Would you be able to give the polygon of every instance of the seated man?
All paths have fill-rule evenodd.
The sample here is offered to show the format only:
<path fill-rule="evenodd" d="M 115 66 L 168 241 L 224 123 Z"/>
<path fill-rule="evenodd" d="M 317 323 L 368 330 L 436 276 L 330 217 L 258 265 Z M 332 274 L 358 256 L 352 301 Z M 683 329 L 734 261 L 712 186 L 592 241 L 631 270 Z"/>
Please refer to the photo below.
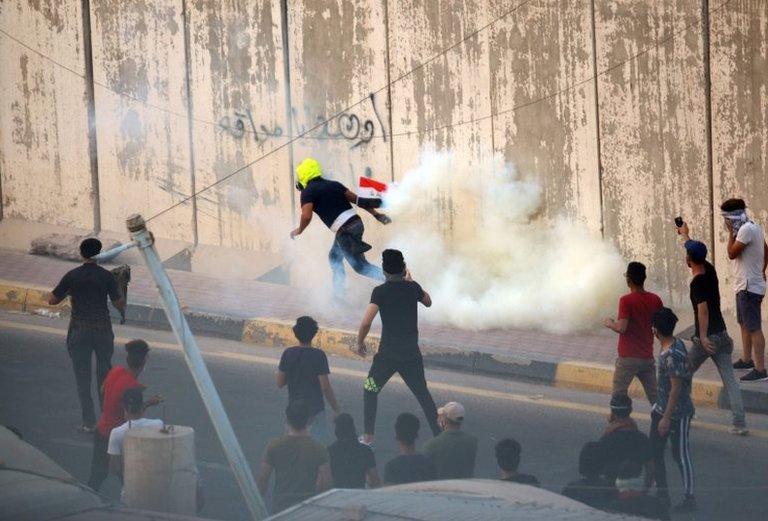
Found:
<path fill-rule="evenodd" d="M 274 469 L 275 477 L 273 511 L 277 513 L 305 500 L 329 488 L 331 484 L 331 478 L 328 453 L 325 447 L 308 434 L 309 413 L 306 405 L 301 402 L 292 402 L 286 409 L 288 433 L 269 442 L 265 450 L 257 483 L 262 496 L 266 494 L 270 478 Z"/>
<path fill-rule="evenodd" d="M 437 479 L 468 479 L 474 477 L 474 472 L 478 441 L 476 437 L 466 433 L 461 429 L 465 416 L 465 409 L 459 402 L 449 402 L 438 410 L 438 421 L 443 431 L 436 437 L 426 443 L 423 450 L 424 454 L 431 458 L 435 465 L 437 472 Z"/>
<path fill-rule="evenodd" d="M 399 484 L 435 480 L 437 476 L 434 464 L 430 458 L 416 452 L 415 444 L 420 426 L 420 421 L 416 416 L 410 413 L 402 413 L 397 417 L 395 425 L 396 438 L 398 442 L 400 455 L 389 461 L 385 466 L 384 479 L 385 484 Z"/>
<path fill-rule="evenodd" d="M 603 435 L 599 440 L 605 451 L 605 467 L 603 471 L 603 476 L 608 483 L 613 484 L 618 476 L 619 469 L 623 462 L 629 460 L 637 463 L 644 467 L 646 472 L 646 485 L 650 486 L 653 455 L 649 438 L 646 434 L 640 432 L 636 423 L 631 417 L 633 408 L 631 398 L 625 394 L 614 394 L 611 399 L 609 420 Z"/>
<path fill-rule="evenodd" d="M 615 497 L 615 491 L 614 484 L 608 482 L 601 477 L 606 462 L 605 449 L 599 442 L 587 442 L 581 450 L 579 460 L 579 473 L 584 477 L 576 481 L 569 483 L 563 491 L 563 495 L 570 498 L 595 508 L 601 509 L 605 508 L 606 504 Z"/>
<path fill-rule="evenodd" d="M 521 446 L 515 439 L 507 438 L 499 441 L 495 447 L 495 452 L 497 463 L 501 470 L 501 480 L 530 485 L 535 486 L 539 486 L 540 484 L 537 478 L 531 475 L 518 472 L 521 453 Z"/>
<path fill-rule="evenodd" d="M 142 417 L 146 408 L 143 399 L 143 391 L 139 387 L 128 389 L 123 393 L 122 400 L 125 422 L 112 430 L 110 434 L 108 445 L 109 463 L 110 471 L 118 476 L 122 479 L 123 469 L 123 447 L 125 435 L 129 429 L 145 427 L 153 427 L 159 429 L 163 427 L 163 421 L 159 419 L 153 419 Z"/>

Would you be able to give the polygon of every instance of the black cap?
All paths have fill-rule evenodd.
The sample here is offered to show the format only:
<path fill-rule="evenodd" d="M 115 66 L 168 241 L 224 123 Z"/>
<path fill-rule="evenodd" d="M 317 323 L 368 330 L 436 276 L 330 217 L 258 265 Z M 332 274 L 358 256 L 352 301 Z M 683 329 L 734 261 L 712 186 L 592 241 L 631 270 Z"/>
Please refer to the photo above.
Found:
<path fill-rule="evenodd" d="M 101 241 L 95 238 L 87 238 L 81 242 L 80 247 L 80 253 L 83 258 L 89 259 L 97 255 L 101 252 L 102 246 Z"/>
<path fill-rule="evenodd" d="M 382 254 L 382 263 L 383 271 L 388 274 L 393 275 L 402 274 L 405 270 L 405 264 L 402 252 L 394 249 L 385 249 Z"/>

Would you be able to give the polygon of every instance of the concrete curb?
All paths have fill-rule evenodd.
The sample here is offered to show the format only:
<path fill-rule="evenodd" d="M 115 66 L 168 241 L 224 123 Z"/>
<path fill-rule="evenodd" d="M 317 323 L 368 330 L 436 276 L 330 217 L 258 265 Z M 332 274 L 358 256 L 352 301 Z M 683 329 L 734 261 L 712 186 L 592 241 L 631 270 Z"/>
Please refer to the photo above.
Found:
<path fill-rule="evenodd" d="M 513 355 L 498 355 L 476 350 L 466 350 L 436 345 L 426 341 L 421 345 L 426 367 L 435 367 L 472 374 L 512 379 L 523 379 L 558 387 L 592 391 L 610 394 L 612 387 L 613 367 L 594 363 L 568 361 L 560 362 L 541 361 Z M 270 318 L 241 318 L 188 310 L 184 312 L 194 334 L 234 340 L 267 347 L 282 348 L 295 344 L 291 322 Z M 58 306 L 47 305 L 47 289 L 0 280 L 0 309 L 23 312 L 35 313 L 42 309 L 67 314 L 70 310 L 68 301 Z M 358 358 L 352 350 L 356 344 L 357 333 L 353 331 L 322 327 L 314 344 L 330 354 L 350 358 Z M 698 406 L 728 409 L 728 400 L 720 381 L 693 379 L 693 401 Z M 142 304 L 128 304 L 125 317 L 129 323 L 157 329 L 170 330 L 163 308 Z M 768 414 L 768 394 L 748 389 L 742 389 L 745 406 L 749 412 Z M 630 396 L 643 400 L 645 396 L 639 383 L 635 380 L 630 388 Z M 378 344 L 378 337 L 372 334 L 369 338 L 369 348 Z"/>

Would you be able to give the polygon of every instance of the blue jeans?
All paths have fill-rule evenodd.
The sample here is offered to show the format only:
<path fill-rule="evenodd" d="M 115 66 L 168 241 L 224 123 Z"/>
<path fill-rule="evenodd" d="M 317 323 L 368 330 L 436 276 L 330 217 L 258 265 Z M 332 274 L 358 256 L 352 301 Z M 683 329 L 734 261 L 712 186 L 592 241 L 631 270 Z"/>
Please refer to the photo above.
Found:
<path fill-rule="evenodd" d="M 333 274 L 334 294 L 340 298 L 344 295 L 345 279 L 345 271 L 343 263 L 345 259 L 354 270 L 361 275 L 380 281 L 385 281 L 383 271 L 378 267 L 371 264 L 367 261 L 364 254 L 371 247 L 363 242 L 364 225 L 360 217 L 352 217 L 337 233 L 333 245 L 329 253 L 329 260 Z"/>
<path fill-rule="evenodd" d="M 733 342 L 727 332 L 723 332 L 709 335 L 709 339 L 714 346 L 716 351 L 714 355 L 709 355 L 702 347 L 698 337 L 691 338 L 693 344 L 688 356 L 695 373 L 707 358 L 711 358 L 718 370 L 725 390 L 727 394 L 733 417 L 733 426 L 741 428 L 746 427 L 745 413 L 740 386 L 733 371 L 732 360 Z"/>

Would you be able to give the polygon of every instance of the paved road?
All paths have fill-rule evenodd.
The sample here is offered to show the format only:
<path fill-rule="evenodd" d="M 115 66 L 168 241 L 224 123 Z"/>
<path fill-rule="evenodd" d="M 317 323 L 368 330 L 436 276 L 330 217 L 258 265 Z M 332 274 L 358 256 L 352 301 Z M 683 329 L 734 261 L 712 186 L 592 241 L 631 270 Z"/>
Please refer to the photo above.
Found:
<path fill-rule="evenodd" d="M 577 455 L 582 444 L 599 436 L 604 421 L 606 396 L 439 371 L 427 371 L 436 401 L 460 400 L 468 409 L 466 429 L 480 437 L 477 477 L 493 477 L 497 474 L 491 448 L 497 439 L 512 435 L 523 445 L 522 471 L 536 474 L 545 487 L 558 492 L 567 481 L 577 477 Z M 0 312 L 0 424 L 17 425 L 27 440 L 44 451 L 75 476 L 85 481 L 90 459 L 90 437 L 76 433 L 79 412 L 70 365 L 64 347 L 65 321 Z M 728 416 L 722 411 L 700 409 L 692 437 L 701 512 L 680 519 L 713 520 L 725 519 L 764 520 L 768 489 L 768 417 L 750 416 L 755 435 L 741 439 L 727 434 Z M 223 519 L 248 519 L 233 479 L 182 358 L 169 333 L 118 326 L 115 333 L 120 339 L 144 337 L 155 347 L 142 380 L 154 392 L 167 396 L 166 411 L 153 410 L 157 415 L 164 414 L 169 423 L 193 426 L 196 431 L 197 452 L 206 491 L 205 516 Z M 216 339 L 199 339 L 209 366 L 248 459 L 256 470 L 265 441 L 283 432 L 282 412 L 287 395 L 274 388 L 273 376 L 279 352 Z M 408 410 L 422 416 L 419 407 L 399 380 L 393 381 L 382 394 L 379 410 L 379 429 L 376 452 L 380 467 L 396 452 L 391 430 L 397 413 Z M 343 408 L 354 415 L 359 427 L 362 418 L 361 383 L 367 363 L 332 357 L 332 381 Z M 104 487 L 105 494 L 117 498 L 118 484 L 112 479 Z M 645 430 L 648 407 L 641 404 L 636 415 Z M 671 484 L 680 484 L 676 469 L 672 465 Z M 124 361 L 119 343 L 114 362 Z"/>

